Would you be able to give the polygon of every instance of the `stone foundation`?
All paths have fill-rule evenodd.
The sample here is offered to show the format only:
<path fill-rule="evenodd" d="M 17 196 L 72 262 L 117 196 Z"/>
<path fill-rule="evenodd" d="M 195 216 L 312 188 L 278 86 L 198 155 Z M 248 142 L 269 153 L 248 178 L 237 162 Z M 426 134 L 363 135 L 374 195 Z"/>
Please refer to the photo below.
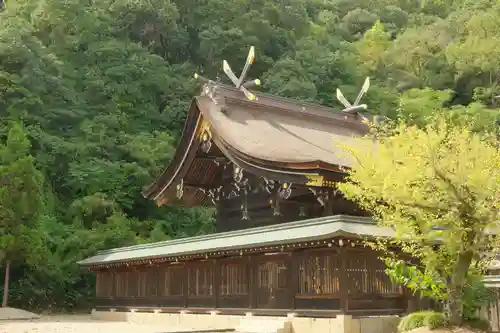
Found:
<path fill-rule="evenodd" d="M 92 310 L 92 320 L 132 322 L 138 324 L 163 325 L 171 331 L 206 330 L 237 330 L 242 333 L 243 326 L 252 327 L 272 327 L 276 327 L 276 332 L 283 333 L 395 333 L 400 318 L 396 316 L 362 317 L 357 318 L 347 315 L 339 315 L 334 318 L 322 318 L 296 317 L 291 313 L 286 317 L 254 316 L 248 312 L 246 316 L 236 315 L 221 315 L 215 311 L 205 314 L 196 314 L 184 312 L 176 313 L 164 313 L 159 311 L 151 312 L 138 312 L 133 310 L 129 312 L 107 311 L 100 311 Z M 256 323 L 253 326 L 250 321 Z M 280 325 L 284 326 L 278 329 Z"/>

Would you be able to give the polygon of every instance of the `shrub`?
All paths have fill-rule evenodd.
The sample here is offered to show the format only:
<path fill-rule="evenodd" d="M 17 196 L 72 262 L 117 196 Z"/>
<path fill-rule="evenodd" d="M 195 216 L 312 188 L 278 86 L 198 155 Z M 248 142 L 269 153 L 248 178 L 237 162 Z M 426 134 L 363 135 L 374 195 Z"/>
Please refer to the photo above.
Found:
<path fill-rule="evenodd" d="M 405 332 L 424 326 L 424 317 L 423 312 L 415 312 L 403 317 L 398 326 L 398 332 Z"/>
<path fill-rule="evenodd" d="M 446 326 L 447 322 L 446 317 L 442 313 L 430 311 L 418 311 L 410 314 L 404 317 L 400 322 L 398 326 L 398 332 L 406 332 L 421 327 L 428 327 L 431 329 L 435 329 L 441 327 Z"/>
<path fill-rule="evenodd" d="M 446 316 L 442 313 L 429 311 L 425 317 L 424 320 L 424 326 L 425 326 L 432 330 L 446 326 L 448 322 Z"/>

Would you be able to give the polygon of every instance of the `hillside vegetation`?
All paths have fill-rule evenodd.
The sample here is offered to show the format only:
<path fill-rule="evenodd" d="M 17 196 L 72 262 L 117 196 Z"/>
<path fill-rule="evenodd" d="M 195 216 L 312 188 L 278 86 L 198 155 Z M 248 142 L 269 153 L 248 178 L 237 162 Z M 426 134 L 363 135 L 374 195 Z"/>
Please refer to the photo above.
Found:
<path fill-rule="evenodd" d="M 140 197 L 141 188 L 151 182 L 173 154 L 190 101 L 199 89 L 191 78 L 195 70 L 210 78 L 223 77 L 221 62 L 225 58 L 237 72 L 244 63 L 249 47 L 254 44 L 257 54 L 249 76 L 262 79 L 263 91 L 341 108 L 333 93 L 338 86 L 350 100 L 354 99 L 365 77 L 370 76 L 373 84 L 363 102 L 368 104 L 371 112 L 392 117 L 403 116 L 416 123 L 423 122 L 426 116 L 437 111 L 453 112 L 478 120 L 478 127 L 492 128 L 500 115 L 495 97 L 500 94 L 500 6 L 497 0 L 224 0 L 21 0 L 8 2 L 0 17 L 0 140 L 5 143 L 14 123 L 20 124 L 31 143 L 29 152 L 42 176 L 41 213 L 37 213 L 36 240 L 28 242 L 27 251 L 37 255 L 12 261 L 10 305 L 27 308 L 62 309 L 85 308 L 94 292 L 91 276 L 74 263 L 102 249 L 211 232 L 213 223 L 211 212 L 199 209 L 160 208 Z"/>

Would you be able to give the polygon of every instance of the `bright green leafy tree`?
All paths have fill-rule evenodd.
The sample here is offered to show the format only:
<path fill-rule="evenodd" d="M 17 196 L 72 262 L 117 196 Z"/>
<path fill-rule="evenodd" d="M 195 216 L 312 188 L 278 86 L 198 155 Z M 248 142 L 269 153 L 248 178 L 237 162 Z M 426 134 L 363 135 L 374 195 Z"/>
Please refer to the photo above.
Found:
<path fill-rule="evenodd" d="M 359 140 L 359 144 L 350 150 L 356 162 L 349 174 L 349 182 L 339 186 L 345 195 L 373 213 L 379 224 L 394 229 L 396 238 L 379 242 L 375 246 L 383 250 L 393 276 L 413 290 L 422 290 L 445 301 L 448 316 L 452 324 L 458 325 L 462 323 L 464 292 L 471 266 L 480 267 L 484 259 L 484 253 L 495 249 L 498 244 L 496 235 L 491 234 L 497 229 L 500 218 L 500 152 L 496 137 L 472 132 L 470 126 L 457 125 L 447 117 L 438 116 L 422 128 L 401 123 L 389 128 L 377 137 L 377 142 Z M 393 245 L 402 249 L 402 256 L 392 256 L 389 250 Z M 417 259 L 418 263 L 403 260 L 410 257 Z"/>

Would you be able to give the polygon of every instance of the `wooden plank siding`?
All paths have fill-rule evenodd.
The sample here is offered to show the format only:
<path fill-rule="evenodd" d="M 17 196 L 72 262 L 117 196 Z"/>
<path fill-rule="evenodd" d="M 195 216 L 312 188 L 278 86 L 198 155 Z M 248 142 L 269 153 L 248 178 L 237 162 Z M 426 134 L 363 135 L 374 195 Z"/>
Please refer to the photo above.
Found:
<path fill-rule="evenodd" d="M 96 297 L 98 307 L 138 307 L 184 309 L 220 309 L 224 310 L 237 309 L 283 310 L 298 312 L 311 310 L 358 314 L 375 313 L 394 314 L 403 312 L 407 309 L 408 295 L 401 286 L 394 285 L 384 272 L 384 265 L 370 249 L 360 248 L 326 248 L 324 249 L 309 249 L 293 252 L 270 253 L 232 258 L 213 259 L 137 267 L 113 268 L 97 271 Z"/>

